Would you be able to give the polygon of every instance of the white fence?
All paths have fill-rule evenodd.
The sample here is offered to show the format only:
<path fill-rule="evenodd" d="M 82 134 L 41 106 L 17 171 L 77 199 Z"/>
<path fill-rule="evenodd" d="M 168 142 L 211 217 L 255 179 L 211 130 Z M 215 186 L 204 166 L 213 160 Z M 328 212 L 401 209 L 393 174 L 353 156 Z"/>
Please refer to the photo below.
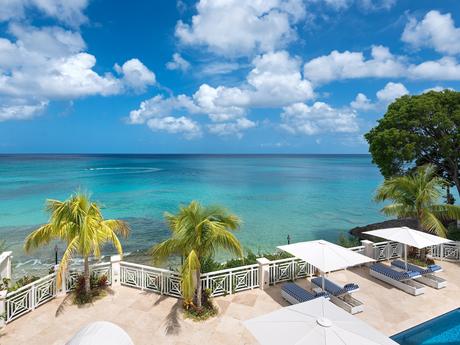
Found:
<path fill-rule="evenodd" d="M 404 256 L 403 255 L 404 246 L 400 243 L 391 241 L 387 241 L 383 242 L 373 243 L 374 250 L 373 251 L 373 259 L 380 261 L 394 259 Z"/>
<path fill-rule="evenodd" d="M 176 272 L 144 265 L 125 262 L 120 262 L 120 281 L 121 285 L 132 287 L 175 297 L 181 297 L 181 276 Z"/>
<path fill-rule="evenodd" d="M 7 293 L 5 301 L 6 306 L 5 319 L 7 323 L 33 310 L 42 304 L 52 299 L 56 296 L 56 274 L 54 273 L 28 284 L 15 291 Z"/>
<path fill-rule="evenodd" d="M 251 265 L 206 273 L 201 275 L 201 283 L 203 289 L 210 289 L 212 292 L 211 296 L 218 296 L 236 293 L 237 292 L 259 287 L 259 264 L 255 264 Z"/>
<path fill-rule="evenodd" d="M 302 260 L 295 258 L 289 258 L 269 262 L 269 284 L 272 285 L 280 282 L 292 280 L 305 277 L 310 276 L 314 274 L 314 267 Z"/>
<path fill-rule="evenodd" d="M 104 275 L 107 277 L 107 282 L 110 286 L 112 282 L 112 271 L 110 262 L 104 262 L 96 264 L 90 266 L 90 275 L 96 275 L 100 277 Z M 65 283 L 66 292 L 74 291 L 77 281 L 78 277 L 82 274 L 84 268 L 80 267 L 79 268 L 71 270 L 66 274 L 66 278 Z"/>
<path fill-rule="evenodd" d="M 447 243 L 440 245 L 431 247 L 431 256 L 438 259 L 450 261 L 460 261 L 460 242 L 450 242 L 452 243 Z"/>

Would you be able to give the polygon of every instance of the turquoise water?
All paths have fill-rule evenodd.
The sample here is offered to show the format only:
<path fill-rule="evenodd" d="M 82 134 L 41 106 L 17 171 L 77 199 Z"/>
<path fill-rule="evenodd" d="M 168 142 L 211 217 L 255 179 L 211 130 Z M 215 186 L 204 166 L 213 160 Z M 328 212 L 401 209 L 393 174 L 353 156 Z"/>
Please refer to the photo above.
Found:
<path fill-rule="evenodd" d="M 276 246 L 286 243 L 287 234 L 291 236 L 292 242 L 322 238 L 335 241 L 340 233 L 358 225 L 363 225 L 384 219 L 378 212 L 380 206 L 372 202 L 371 197 L 382 178 L 368 155 L 300 156 L 249 156 L 131 155 L 19 156 L 0 156 L 0 238 L 6 239 L 14 252 L 16 265 L 37 268 L 52 263 L 54 256 L 52 248 L 45 248 L 27 257 L 21 250 L 22 241 L 28 232 L 48 219 L 43 207 L 46 198 L 65 199 L 69 194 L 78 189 L 90 191 L 93 198 L 102 204 L 105 217 L 126 219 L 132 225 L 132 235 L 125 243 L 125 251 L 132 252 L 148 248 L 153 244 L 167 237 L 168 231 L 163 222 L 162 215 L 164 211 L 175 212 L 179 203 L 187 203 L 195 199 L 207 204 L 216 203 L 224 205 L 243 219 L 244 223 L 237 235 L 245 247 L 257 251 L 274 250 Z"/>
<path fill-rule="evenodd" d="M 455 310 L 407 330 L 392 337 L 393 340 L 402 345 L 460 345 L 460 309 L 455 309 Z"/>

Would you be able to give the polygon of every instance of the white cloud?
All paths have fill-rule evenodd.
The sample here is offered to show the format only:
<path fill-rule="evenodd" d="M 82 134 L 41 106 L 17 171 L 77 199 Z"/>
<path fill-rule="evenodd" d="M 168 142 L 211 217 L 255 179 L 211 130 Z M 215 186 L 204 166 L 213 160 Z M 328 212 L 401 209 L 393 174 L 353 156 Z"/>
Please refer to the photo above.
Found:
<path fill-rule="evenodd" d="M 62 22 L 75 27 L 85 23 L 87 19 L 83 12 L 87 6 L 89 1 L 87 0 L 3 0 L 0 5 L 0 21 L 16 20 L 20 18 L 25 18 L 27 9 L 39 11 L 47 16 L 54 18 Z"/>
<path fill-rule="evenodd" d="M 407 24 L 402 35 L 402 41 L 411 44 L 413 47 L 418 48 L 427 47 L 432 48 L 441 53 L 452 54 L 456 54 L 460 53 L 460 28 L 455 27 L 455 24 L 450 13 L 442 14 L 439 11 L 433 10 L 426 14 L 424 18 L 420 21 L 412 17 Z"/>
<path fill-rule="evenodd" d="M 256 127 L 257 125 L 256 123 L 246 118 L 240 118 L 233 122 L 221 123 L 208 124 L 208 128 L 211 133 L 221 136 L 235 136 L 242 139 L 243 133 L 241 133 L 245 130 Z"/>
<path fill-rule="evenodd" d="M 388 10 L 392 8 L 396 4 L 396 0 L 309 0 L 309 2 L 324 2 L 328 6 L 335 10 L 344 10 L 350 7 L 355 4 L 360 8 L 366 11 Z"/>
<path fill-rule="evenodd" d="M 315 58 L 304 64 L 304 77 L 317 83 L 324 83 L 339 79 L 346 79 L 370 77 L 378 77 L 382 78 L 397 77 L 404 73 L 405 66 L 402 59 L 392 54 L 387 47 L 379 46 L 373 46 L 371 52 L 371 59 L 366 59 L 362 52 L 354 52 L 346 51 L 341 53 L 335 50 L 328 55 Z"/>
<path fill-rule="evenodd" d="M 336 109 L 325 103 L 321 102 L 315 102 L 311 107 L 303 103 L 296 103 L 283 108 L 281 116 L 282 122 L 281 127 L 292 134 L 296 134 L 311 135 L 328 132 L 333 133 L 353 133 L 359 130 L 356 113 L 348 109 Z"/>
<path fill-rule="evenodd" d="M 460 80 L 460 65 L 455 58 L 451 57 L 444 57 L 440 59 L 435 61 L 427 61 L 423 62 L 418 65 L 412 65 L 408 67 L 407 73 L 409 78 L 416 79 L 441 80 Z"/>
<path fill-rule="evenodd" d="M 122 78 L 117 78 L 110 73 L 100 74 L 95 71 L 96 60 L 95 56 L 85 52 L 86 45 L 80 33 L 58 27 L 46 27 L 38 28 L 25 25 L 11 24 L 8 31 L 17 40 L 12 40 L 0 37 L 0 97 L 7 99 L 7 104 L 27 104 L 39 102 L 47 102 L 59 99 L 73 99 L 86 96 L 99 95 L 107 96 L 121 93 L 128 89 L 142 90 L 146 85 L 154 82 L 155 76 L 137 59 L 130 60 L 117 68 L 122 74 Z M 19 114 L 16 111 L 8 114 Z"/>
<path fill-rule="evenodd" d="M 139 92 L 145 91 L 148 85 L 155 85 L 156 79 L 155 74 L 146 67 L 142 62 L 135 58 L 127 61 L 121 66 L 115 63 L 115 69 L 118 73 L 122 75 L 123 81 L 127 87 Z"/>
<path fill-rule="evenodd" d="M 188 139 L 192 139 L 201 136 L 201 129 L 198 123 L 189 118 L 183 116 L 177 117 L 168 116 L 167 117 L 155 118 L 150 118 L 147 122 L 148 127 L 154 131 L 163 131 L 175 134 L 179 133 L 184 135 L 184 137 Z"/>
<path fill-rule="evenodd" d="M 388 82 L 382 89 L 376 92 L 376 101 L 372 102 L 366 95 L 362 93 L 358 93 L 354 101 L 351 102 L 350 105 L 353 109 L 365 111 L 374 110 L 379 110 L 383 109 L 396 99 L 404 95 L 409 94 L 409 92 L 405 86 L 401 83 Z"/>
<path fill-rule="evenodd" d="M 305 8 L 302 0 L 230 0 L 220 1 L 200 0 L 196 6 L 197 14 L 193 16 L 190 24 L 178 21 L 175 33 L 181 43 L 191 45 L 206 46 L 214 53 L 231 56 L 251 55 L 258 52 L 268 52 L 284 46 L 297 37 L 293 26 L 305 16 Z"/>
<path fill-rule="evenodd" d="M 23 120 L 32 118 L 40 114 L 47 106 L 48 102 L 43 101 L 32 104 L 2 104 L 0 107 L 0 122 L 10 120 Z"/>
<path fill-rule="evenodd" d="M 331 82 L 337 80 L 367 78 L 400 78 L 434 80 L 460 80 L 460 65 L 454 57 L 444 57 L 438 60 L 429 61 L 425 61 L 419 64 L 409 64 L 405 56 L 397 56 L 392 54 L 387 47 L 379 46 L 373 46 L 370 59 L 366 59 L 362 52 L 353 52 L 347 51 L 343 52 L 333 51 L 328 55 L 321 56 L 308 61 L 304 66 L 304 77 L 318 84 Z"/>
<path fill-rule="evenodd" d="M 401 83 L 388 82 L 383 89 L 379 90 L 376 94 L 378 100 L 385 103 L 390 103 L 401 96 L 409 94 L 409 92 L 405 86 Z"/>
<path fill-rule="evenodd" d="M 201 74 L 210 75 L 225 74 L 230 73 L 240 68 L 240 66 L 238 63 L 230 62 L 217 62 L 208 64 L 210 63 L 205 64 L 201 70 Z"/>
<path fill-rule="evenodd" d="M 171 61 L 166 64 L 167 69 L 172 70 L 180 70 L 184 72 L 188 70 L 190 67 L 190 63 L 186 60 L 178 53 L 174 53 Z"/>
<path fill-rule="evenodd" d="M 350 105 L 353 109 L 362 110 L 366 111 L 374 108 L 374 104 L 371 101 L 366 95 L 362 93 L 358 93 L 354 101 L 351 102 Z"/>

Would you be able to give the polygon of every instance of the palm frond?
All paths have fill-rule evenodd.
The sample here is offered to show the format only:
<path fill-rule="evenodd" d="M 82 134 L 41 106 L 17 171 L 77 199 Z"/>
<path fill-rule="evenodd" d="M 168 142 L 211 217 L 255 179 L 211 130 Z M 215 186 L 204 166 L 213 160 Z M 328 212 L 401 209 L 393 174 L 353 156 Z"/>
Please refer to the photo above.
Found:
<path fill-rule="evenodd" d="M 182 294 L 185 300 L 188 301 L 192 300 L 195 289 L 196 283 L 201 284 L 201 281 L 197 282 L 195 280 L 195 272 L 200 270 L 200 261 L 198 256 L 195 251 L 192 250 L 186 258 L 182 267 L 181 274 L 181 284 Z"/>

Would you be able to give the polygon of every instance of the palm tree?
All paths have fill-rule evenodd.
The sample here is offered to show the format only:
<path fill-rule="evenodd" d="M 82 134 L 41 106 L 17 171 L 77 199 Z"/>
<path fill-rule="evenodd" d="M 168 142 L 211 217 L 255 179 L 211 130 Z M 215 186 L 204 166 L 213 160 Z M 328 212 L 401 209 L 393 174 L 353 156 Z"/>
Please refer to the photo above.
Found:
<path fill-rule="evenodd" d="M 90 287 L 89 257 L 92 255 L 99 258 L 101 254 L 101 246 L 107 242 L 111 242 L 121 256 L 123 252 L 121 243 L 117 235 L 127 236 L 130 231 L 129 225 L 123 221 L 119 220 L 104 220 L 98 204 L 91 201 L 88 195 L 81 193 L 75 193 L 70 198 L 65 201 L 53 200 L 47 200 L 46 209 L 50 214 L 50 218 L 48 223 L 40 227 L 27 236 L 24 246 L 26 253 L 38 247 L 49 244 L 52 241 L 57 239 L 65 242 L 67 246 L 62 258 L 58 271 L 58 284 L 60 285 L 62 272 L 65 272 L 67 266 L 71 258 L 75 255 L 81 255 L 84 259 L 84 268 L 85 292 L 90 293 Z"/>
<path fill-rule="evenodd" d="M 242 248 L 238 240 L 232 232 L 238 228 L 240 224 L 240 219 L 235 215 L 229 213 L 226 209 L 219 206 L 202 206 L 198 201 L 192 201 L 188 206 L 181 206 L 179 211 L 176 215 L 165 213 L 165 218 L 171 232 L 170 238 L 152 248 L 152 254 L 155 262 L 162 262 L 172 255 L 179 255 L 185 258 L 181 268 L 181 274 L 182 292 L 185 300 L 188 302 L 192 301 L 194 293 L 196 289 L 196 305 L 199 310 L 202 306 L 201 273 L 201 260 L 207 258 L 212 257 L 218 251 L 223 249 L 239 257 L 243 255 Z"/>
<path fill-rule="evenodd" d="M 401 218 L 411 218 L 417 220 L 419 230 L 435 233 L 442 237 L 446 237 L 447 231 L 442 222 L 444 220 L 456 220 L 460 219 L 460 206 L 447 204 L 439 204 L 441 197 L 441 188 L 446 186 L 449 183 L 444 179 L 436 175 L 436 167 L 432 165 L 426 165 L 417 168 L 414 172 L 408 175 L 393 177 L 385 180 L 382 185 L 378 188 L 374 199 L 379 202 L 390 200 L 394 202 L 382 208 L 382 212 L 386 215 Z"/>

